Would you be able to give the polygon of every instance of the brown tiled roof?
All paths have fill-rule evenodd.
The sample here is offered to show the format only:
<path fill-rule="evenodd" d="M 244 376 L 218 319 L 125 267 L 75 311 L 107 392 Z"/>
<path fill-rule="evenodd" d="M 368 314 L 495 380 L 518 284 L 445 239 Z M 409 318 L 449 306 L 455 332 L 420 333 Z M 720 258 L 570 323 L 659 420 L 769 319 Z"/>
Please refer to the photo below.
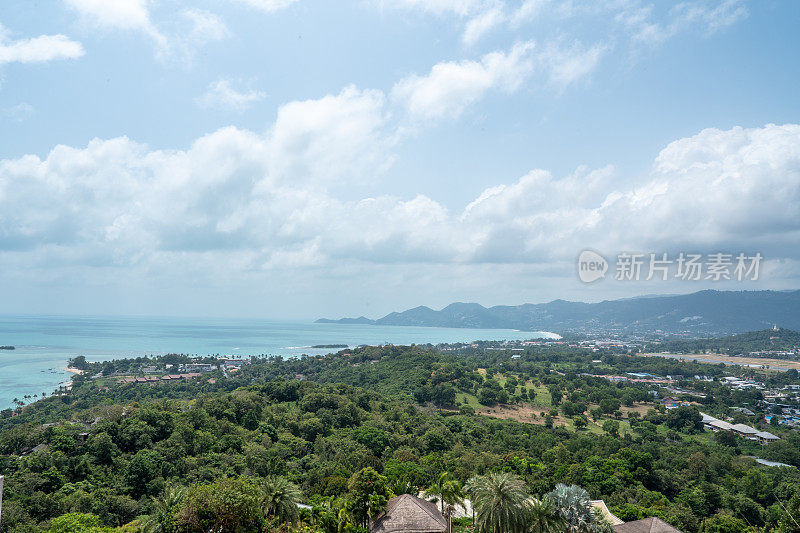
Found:
<path fill-rule="evenodd" d="M 614 533 L 682 533 L 681 531 L 658 518 L 651 517 L 644 519 L 613 526 Z"/>
<path fill-rule="evenodd" d="M 387 506 L 387 510 L 375 519 L 370 530 L 371 533 L 447 533 L 447 523 L 435 504 L 408 494 L 404 494 L 390 499 Z"/>

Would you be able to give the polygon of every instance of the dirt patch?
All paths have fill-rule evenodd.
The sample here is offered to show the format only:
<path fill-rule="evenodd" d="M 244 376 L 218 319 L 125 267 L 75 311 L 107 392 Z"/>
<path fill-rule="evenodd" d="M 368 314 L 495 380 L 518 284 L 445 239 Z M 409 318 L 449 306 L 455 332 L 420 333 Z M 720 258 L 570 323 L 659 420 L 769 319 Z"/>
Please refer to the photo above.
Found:
<path fill-rule="evenodd" d="M 525 404 L 523 405 L 497 405 L 493 407 L 481 407 L 476 410 L 476 414 L 502 419 L 513 420 L 524 423 L 539 425 L 545 425 L 545 417 L 539 414 L 543 412 L 547 413 L 547 410 Z M 568 425 L 566 420 L 560 416 L 554 417 L 554 426 Z"/>
<path fill-rule="evenodd" d="M 629 413 L 633 412 L 637 412 L 642 417 L 644 417 L 650 409 L 656 408 L 651 404 L 642 404 L 636 405 L 635 403 L 633 407 L 624 406 L 624 405 L 620 407 L 620 410 L 623 414 L 625 418 L 629 418 Z"/>
<path fill-rule="evenodd" d="M 784 370 L 795 369 L 800 370 L 800 362 L 791 360 L 735 356 L 731 356 L 720 354 L 673 354 L 651 353 L 643 353 L 642 356 L 651 357 L 661 357 L 665 358 L 691 360 L 705 363 L 716 364 L 722 363 L 759 368 L 760 367 L 766 365 L 772 370 Z"/>

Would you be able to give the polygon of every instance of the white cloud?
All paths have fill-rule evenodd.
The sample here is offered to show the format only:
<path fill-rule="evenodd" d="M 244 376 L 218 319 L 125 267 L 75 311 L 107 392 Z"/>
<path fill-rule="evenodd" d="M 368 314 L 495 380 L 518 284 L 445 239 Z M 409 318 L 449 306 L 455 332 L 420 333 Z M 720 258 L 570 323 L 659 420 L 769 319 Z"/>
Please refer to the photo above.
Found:
<path fill-rule="evenodd" d="M 492 30 L 506 22 L 505 3 L 500 0 L 369 0 L 372 4 L 385 8 L 399 9 L 414 12 L 426 13 L 441 17 L 446 16 L 456 17 L 460 21 L 467 19 L 461 41 L 467 46 L 471 46 Z"/>
<path fill-rule="evenodd" d="M 605 49 L 604 45 L 595 45 L 589 48 L 584 48 L 578 43 L 574 43 L 567 48 L 551 44 L 539 55 L 539 60 L 548 73 L 549 80 L 553 85 L 563 86 L 571 84 L 589 75 L 598 64 Z"/>
<path fill-rule="evenodd" d="M 530 55 L 534 46 L 532 42 L 515 44 L 508 52 L 495 52 L 484 55 L 480 61 L 447 62 L 436 64 L 426 76 L 412 75 L 398 82 L 392 90 L 392 98 L 405 106 L 412 117 L 419 119 L 433 119 L 445 117 L 458 117 L 466 107 L 480 99 L 490 89 L 497 88 L 510 93 L 517 90 L 532 71 L 534 65 Z"/>
<path fill-rule="evenodd" d="M 643 5 L 637 2 L 622 5 L 614 18 L 632 32 L 633 43 L 642 43 L 650 45 L 659 45 L 685 31 L 692 30 L 708 35 L 735 24 L 747 17 L 748 13 L 744 0 L 683 1 L 672 7 L 667 14 L 659 19 L 655 14 L 652 5 Z"/>
<path fill-rule="evenodd" d="M 95 24 L 101 27 L 117 29 L 150 31 L 152 27 L 148 6 L 148 0 L 64 0 L 68 5 Z"/>
<path fill-rule="evenodd" d="M 185 151 L 152 150 L 128 139 L 94 140 L 84 148 L 57 146 L 43 160 L 33 155 L 0 162 L 0 256 L 37 270 L 68 265 L 165 273 L 224 272 L 231 277 L 253 272 L 330 268 L 354 262 L 369 264 L 411 263 L 469 265 L 515 263 L 556 270 L 587 245 L 602 251 L 757 250 L 774 259 L 799 260 L 797 223 L 800 218 L 800 125 L 767 126 L 753 129 L 707 130 L 670 144 L 657 156 L 651 171 L 624 187 L 612 167 L 579 170 L 560 179 L 543 170 L 533 170 L 516 181 L 489 188 L 461 210 L 452 211 L 434 199 L 418 194 L 407 199 L 390 196 L 342 197 L 348 186 L 335 191 L 337 184 L 350 185 L 364 176 L 372 177 L 391 161 L 392 134 L 385 121 L 385 101 L 380 93 L 348 87 L 339 94 L 283 106 L 274 125 L 264 135 L 227 127 L 201 138 Z"/>
<path fill-rule="evenodd" d="M 64 0 L 71 8 L 78 12 L 85 22 L 95 27 L 109 31 L 127 31 L 138 32 L 154 43 L 157 57 L 162 60 L 177 59 L 185 63 L 190 63 L 197 48 L 209 42 L 223 39 L 229 35 L 229 31 L 220 17 L 207 11 L 196 9 L 184 9 L 171 18 L 176 31 L 166 32 L 153 23 L 149 0 Z"/>
<path fill-rule="evenodd" d="M 35 108 L 29 104 L 24 102 L 4 109 L 0 112 L 1 114 L 17 122 L 22 122 L 35 113 Z"/>
<path fill-rule="evenodd" d="M 270 141 L 271 152 L 276 155 L 270 159 L 270 174 L 274 176 L 291 176 L 293 180 L 325 182 L 332 186 L 342 179 L 342 185 L 369 179 L 391 164 L 390 150 L 395 141 L 395 134 L 390 131 L 383 92 L 375 90 L 360 90 L 353 86 L 348 86 L 336 95 L 329 95 L 320 99 L 292 102 L 282 106 L 271 130 Z"/>
<path fill-rule="evenodd" d="M 536 71 L 540 72 L 546 83 L 555 88 L 561 88 L 585 78 L 595 69 L 605 49 L 599 44 L 586 49 L 577 42 L 567 47 L 551 43 L 542 49 L 530 41 L 516 44 L 506 52 L 495 52 L 484 55 L 479 61 L 443 62 L 435 65 L 427 75 L 411 75 L 397 82 L 391 92 L 392 99 L 403 106 L 414 120 L 426 120 L 457 117 L 469 106 L 481 99 L 493 88 L 509 93 L 516 92 Z"/>
<path fill-rule="evenodd" d="M 524 31 L 527 24 L 536 24 L 536 34 L 539 41 L 548 40 L 543 32 L 556 40 L 568 39 L 579 25 L 574 22 L 583 17 L 594 26 L 607 34 L 603 42 L 610 43 L 625 39 L 633 49 L 642 44 L 659 45 L 681 33 L 690 31 L 707 35 L 740 22 L 749 15 L 745 0 L 686 0 L 675 4 L 668 8 L 641 0 L 623 0 L 608 2 L 525 0 L 518 2 L 498 0 L 370 0 L 372 4 L 383 7 L 451 17 L 456 25 L 463 26 L 462 42 L 470 47 L 492 30 L 504 24 L 512 30 Z"/>
<path fill-rule="evenodd" d="M 188 34 L 188 39 L 193 42 L 198 44 L 202 44 L 206 42 L 222 40 L 230 35 L 229 30 L 220 17 L 210 12 L 196 9 L 191 9 L 182 11 L 181 15 L 191 23 L 191 29 Z"/>
<path fill-rule="evenodd" d="M 269 13 L 286 8 L 298 1 L 299 0 L 229 0 L 231 1 L 246 5 L 253 8 Z"/>
<path fill-rule="evenodd" d="M 465 27 L 462 37 L 462 41 L 467 45 L 473 45 L 485 35 L 500 25 L 505 21 L 506 17 L 501 7 L 496 6 L 481 13 L 469 20 Z"/>
<path fill-rule="evenodd" d="M 473 14 L 491 3 L 487 0 L 371 0 L 372 3 L 384 8 L 389 8 L 413 10 L 431 13 L 438 15 L 453 14 L 459 16 L 464 16 Z"/>
<path fill-rule="evenodd" d="M 11 63 L 36 63 L 62 59 L 73 59 L 81 57 L 85 53 L 81 43 L 74 41 L 63 35 L 42 35 L 38 37 L 18 40 L 12 40 L 7 30 L 0 23 L 0 65 Z"/>
<path fill-rule="evenodd" d="M 514 12 L 511 17 L 512 25 L 517 26 L 523 23 L 533 20 L 542 13 L 543 13 L 550 0 L 525 0 Z"/>
<path fill-rule="evenodd" d="M 237 111 L 242 111 L 248 109 L 255 103 L 266 97 L 264 92 L 254 90 L 238 91 L 233 88 L 230 81 L 225 79 L 220 79 L 211 83 L 204 94 L 196 99 L 196 103 L 201 107 L 206 108 L 222 108 Z"/>

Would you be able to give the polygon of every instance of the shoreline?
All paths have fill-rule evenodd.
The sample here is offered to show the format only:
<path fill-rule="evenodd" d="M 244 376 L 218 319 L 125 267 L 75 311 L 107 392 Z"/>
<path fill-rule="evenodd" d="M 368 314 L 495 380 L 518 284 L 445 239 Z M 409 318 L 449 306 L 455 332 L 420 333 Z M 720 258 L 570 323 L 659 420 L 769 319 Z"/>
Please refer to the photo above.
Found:
<path fill-rule="evenodd" d="M 81 375 L 85 372 L 84 371 L 73 367 L 67 366 L 64 371 L 74 374 Z"/>

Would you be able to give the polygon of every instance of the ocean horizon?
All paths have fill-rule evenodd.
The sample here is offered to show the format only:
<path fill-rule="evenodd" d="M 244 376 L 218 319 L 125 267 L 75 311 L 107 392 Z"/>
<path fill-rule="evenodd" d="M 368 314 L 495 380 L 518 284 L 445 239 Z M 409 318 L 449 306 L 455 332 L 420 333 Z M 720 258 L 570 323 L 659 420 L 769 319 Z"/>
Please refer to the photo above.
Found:
<path fill-rule="evenodd" d="M 70 376 L 66 370 L 68 359 L 82 355 L 92 361 L 177 353 L 199 356 L 207 355 L 248 356 L 275 355 L 293 357 L 330 353 L 340 349 L 312 348 L 317 345 L 346 344 L 351 347 L 360 345 L 450 343 L 483 340 L 520 340 L 553 336 L 550 332 L 529 332 L 514 330 L 363 325 L 359 324 L 322 324 L 307 320 L 288 320 L 233 318 L 118 317 L 100 316 L 15 315 L 0 315 L 0 345 L 13 345 L 15 350 L 0 350 L 0 410 L 13 406 L 13 399 L 53 392 L 58 386 L 69 382 Z"/>

